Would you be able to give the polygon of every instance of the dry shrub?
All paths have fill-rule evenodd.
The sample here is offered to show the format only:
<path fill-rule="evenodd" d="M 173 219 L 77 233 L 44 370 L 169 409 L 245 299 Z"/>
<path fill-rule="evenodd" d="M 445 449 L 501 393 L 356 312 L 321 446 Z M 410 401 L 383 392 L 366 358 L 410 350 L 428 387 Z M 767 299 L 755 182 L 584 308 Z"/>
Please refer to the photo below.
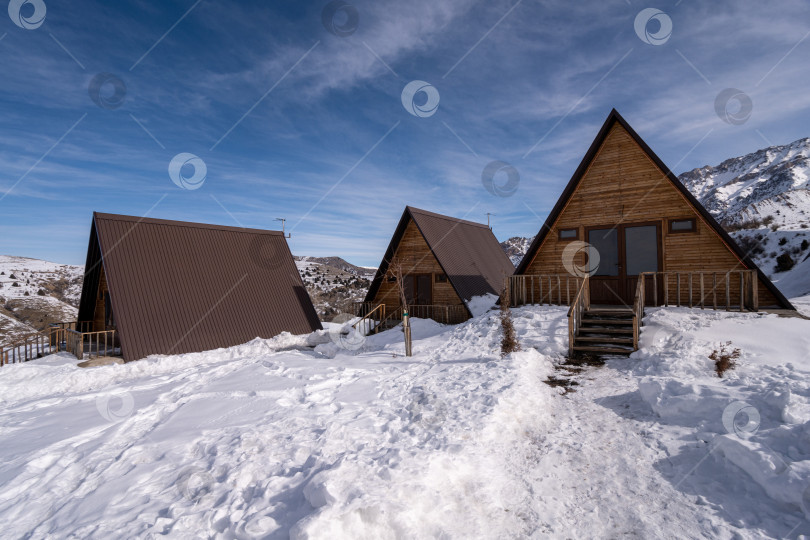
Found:
<path fill-rule="evenodd" d="M 510 353 L 519 351 L 521 348 L 515 331 L 510 308 L 509 294 L 507 286 L 501 295 L 500 310 L 500 315 L 503 334 L 501 344 L 501 356 L 504 357 Z"/>
<path fill-rule="evenodd" d="M 741 357 L 741 352 L 739 348 L 730 349 L 731 341 L 728 341 L 720 346 L 720 350 L 714 350 L 708 358 L 715 362 L 715 369 L 718 376 L 722 378 L 725 372 L 736 367 L 736 361 Z"/>

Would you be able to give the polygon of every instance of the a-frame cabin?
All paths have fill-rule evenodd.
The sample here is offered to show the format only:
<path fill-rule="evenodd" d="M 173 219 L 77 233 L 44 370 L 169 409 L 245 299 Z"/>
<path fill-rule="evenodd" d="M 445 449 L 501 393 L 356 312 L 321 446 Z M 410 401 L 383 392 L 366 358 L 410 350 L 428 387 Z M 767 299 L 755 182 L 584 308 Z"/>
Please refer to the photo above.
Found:
<path fill-rule="evenodd" d="M 98 213 L 93 213 L 76 336 L 78 345 L 69 349 L 80 358 L 86 351 L 86 342 L 101 335 L 109 338 L 113 349 L 127 361 L 140 359 L 152 354 L 175 354 L 203 351 L 245 343 L 257 337 L 270 338 L 286 331 L 296 334 L 310 333 L 322 327 L 282 232 Z"/>
<path fill-rule="evenodd" d="M 467 320 L 472 314 L 469 304 L 473 298 L 488 294 L 499 295 L 505 280 L 515 270 L 490 228 L 486 225 L 442 215 L 411 207 L 406 207 L 365 298 L 363 309 L 367 312 L 383 304 L 389 317 L 393 314 L 399 314 L 402 307 L 396 281 L 389 271 L 391 265 L 401 265 L 410 316 L 433 319 L 443 323 L 458 323 Z"/>
<path fill-rule="evenodd" d="M 663 163 L 617 111 L 613 110 L 517 268 L 510 287 L 515 304 L 555 301 L 572 303 L 579 298 L 565 292 L 565 278 L 573 278 L 575 291 L 587 274 L 589 305 L 615 306 L 638 311 L 638 304 L 694 306 L 712 308 L 756 310 L 761 307 L 793 309 L 790 303 L 738 245 Z M 645 277 L 639 286 L 639 275 Z"/>

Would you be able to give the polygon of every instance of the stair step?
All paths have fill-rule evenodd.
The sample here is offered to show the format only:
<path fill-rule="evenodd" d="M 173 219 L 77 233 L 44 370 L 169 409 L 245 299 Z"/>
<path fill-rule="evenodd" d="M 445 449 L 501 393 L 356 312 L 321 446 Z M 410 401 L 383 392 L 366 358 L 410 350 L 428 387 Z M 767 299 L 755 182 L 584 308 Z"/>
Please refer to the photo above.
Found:
<path fill-rule="evenodd" d="M 632 318 L 633 314 L 632 310 L 616 309 L 590 309 L 583 312 L 587 315 L 612 316 L 623 316 Z"/>
<path fill-rule="evenodd" d="M 582 333 L 588 333 L 611 334 L 621 334 L 632 335 L 633 331 L 632 328 L 621 328 L 595 327 L 581 327 L 579 331 Z"/>
<path fill-rule="evenodd" d="M 633 337 L 610 337 L 588 336 L 579 336 L 575 338 L 575 343 L 584 342 L 607 343 L 628 344 L 633 345 Z"/>
<path fill-rule="evenodd" d="M 576 345 L 573 347 L 573 351 L 590 352 L 606 354 L 624 354 L 628 355 L 634 352 L 632 348 L 609 347 L 591 346 L 586 346 Z"/>
<path fill-rule="evenodd" d="M 596 324 L 619 325 L 633 325 L 633 319 L 623 319 L 619 320 L 615 319 L 601 319 L 586 317 L 582 317 L 582 323 L 584 324 L 591 323 Z"/>

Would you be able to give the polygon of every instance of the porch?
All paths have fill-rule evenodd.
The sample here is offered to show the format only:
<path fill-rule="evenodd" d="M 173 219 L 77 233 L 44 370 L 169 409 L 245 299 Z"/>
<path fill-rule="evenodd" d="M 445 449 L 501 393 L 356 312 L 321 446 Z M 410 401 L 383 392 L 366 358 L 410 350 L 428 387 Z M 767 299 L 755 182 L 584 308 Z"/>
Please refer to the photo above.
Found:
<path fill-rule="evenodd" d="M 364 335 L 368 335 L 392 328 L 399 324 L 402 320 L 403 310 L 401 306 L 392 307 L 383 303 L 377 304 L 370 302 L 356 302 L 353 306 L 353 315 L 362 318 L 352 326 L 356 328 Z M 469 315 L 464 305 L 449 306 L 445 305 L 416 304 L 407 306 L 407 312 L 410 317 L 430 319 L 442 324 L 459 324 L 469 319 Z"/>
<path fill-rule="evenodd" d="M 758 279 L 756 270 L 731 270 L 726 272 L 688 271 L 644 272 L 633 277 L 632 303 L 626 303 L 623 296 L 605 287 L 605 282 L 586 274 L 582 277 L 558 274 L 540 275 L 516 275 L 505 279 L 510 305 L 514 307 L 525 305 L 568 305 L 569 339 L 569 356 L 579 353 L 610 354 L 629 354 L 638 349 L 638 340 L 645 307 L 669 306 L 734 311 L 759 311 Z M 594 282 L 596 282 L 598 303 L 594 301 Z"/>
<path fill-rule="evenodd" d="M 93 321 L 68 321 L 51 324 L 48 329 L 37 332 L 33 332 L 14 342 L 0 345 L 0 367 L 9 364 L 26 362 L 60 352 L 67 352 L 73 355 L 79 360 L 107 357 L 118 357 L 122 355 L 116 329 L 103 330 L 95 331 Z"/>

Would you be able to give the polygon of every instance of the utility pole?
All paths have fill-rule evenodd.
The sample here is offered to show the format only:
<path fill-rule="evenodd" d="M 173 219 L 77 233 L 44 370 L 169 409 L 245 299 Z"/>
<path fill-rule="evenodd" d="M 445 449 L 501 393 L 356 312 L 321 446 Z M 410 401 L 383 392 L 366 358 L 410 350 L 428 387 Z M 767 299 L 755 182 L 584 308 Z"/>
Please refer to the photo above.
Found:
<path fill-rule="evenodd" d="M 285 227 L 286 219 L 284 218 L 275 218 L 275 221 L 281 221 L 282 223 L 282 232 L 284 237 L 288 239 L 291 238 L 291 234 L 286 234 L 285 231 Z"/>
<path fill-rule="evenodd" d="M 492 228 L 490 224 L 490 216 L 495 216 L 495 214 L 487 212 L 486 214 L 487 216 L 487 224 L 491 231 Z"/>

